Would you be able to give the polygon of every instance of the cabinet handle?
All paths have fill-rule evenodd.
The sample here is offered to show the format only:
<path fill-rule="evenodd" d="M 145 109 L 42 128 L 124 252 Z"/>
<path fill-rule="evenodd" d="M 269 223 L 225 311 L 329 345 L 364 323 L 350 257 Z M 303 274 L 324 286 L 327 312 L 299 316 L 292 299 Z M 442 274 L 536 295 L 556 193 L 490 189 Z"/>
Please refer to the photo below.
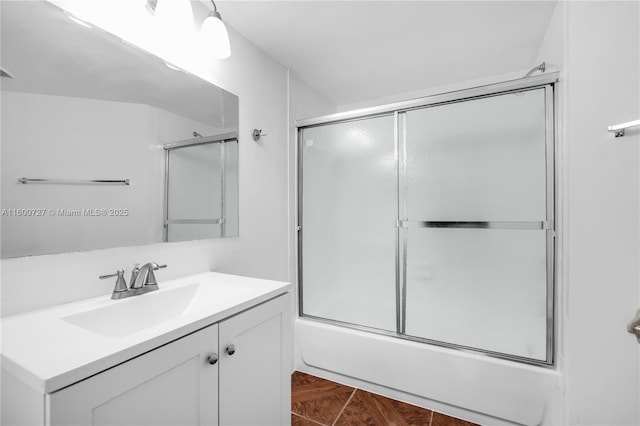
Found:
<path fill-rule="evenodd" d="M 232 355 L 235 353 L 235 346 L 233 344 L 226 346 L 226 350 L 227 354 L 231 356 Z"/>
<path fill-rule="evenodd" d="M 207 360 L 210 365 L 214 365 L 217 363 L 218 359 L 218 355 L 217 353 L 213 353 L 209 355 Z"/>

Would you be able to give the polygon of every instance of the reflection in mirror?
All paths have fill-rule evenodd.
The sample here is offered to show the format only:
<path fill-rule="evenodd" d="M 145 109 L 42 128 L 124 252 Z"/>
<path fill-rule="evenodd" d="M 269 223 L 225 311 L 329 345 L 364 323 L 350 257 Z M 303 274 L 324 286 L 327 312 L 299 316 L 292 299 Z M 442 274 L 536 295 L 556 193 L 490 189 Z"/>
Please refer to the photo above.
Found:
<path fill-rule="evenodd" d="M 237 171 L 232 170 L 238 163 L 238 151 L 237 132 L 219 137 L 209 138 L 201 138 L 165 145 L 167 171 L 166 169 L 165 241 L 181 241 L 194 239 L 194 236 L 206 236 L 210 238 L 237 235 L 237 199 L 234 195 L 237 191 Z"/>
<path fill-rule="evenodd" d="M 1 1 L 1 6 L 1 67 L 14 77 L 2 77 L 1 116 L 1 208 L 2 258 L 97 249 L 162 242 L 164 231 L 165 145 L 190 138 L 195 132 L 207 138 L 238 131 L 238 97 L 186 72 L 170 68 L 159 58 L 137 49 L 105 31 L 78 25 L 60 9 L 45 1 Z M 235 155 L 225 167 L 226 181 L 236 184 L 224 186 L 227 209 L 225 236 L 237 235 L 237 142 Z M 173 192 L 192 191 L 199 187 L 213 189 L 207 182 L 191 181 L 189 188 L 176 187 Z M 211 238 L 222 234 L 200 233 L 194 228 L 184 239 Z M 55 179 L 64 183 L 19 183 L 20 178 Z M 86 183 L 90 180 L 122 180 L 129 179 L 129 185 Z"/>

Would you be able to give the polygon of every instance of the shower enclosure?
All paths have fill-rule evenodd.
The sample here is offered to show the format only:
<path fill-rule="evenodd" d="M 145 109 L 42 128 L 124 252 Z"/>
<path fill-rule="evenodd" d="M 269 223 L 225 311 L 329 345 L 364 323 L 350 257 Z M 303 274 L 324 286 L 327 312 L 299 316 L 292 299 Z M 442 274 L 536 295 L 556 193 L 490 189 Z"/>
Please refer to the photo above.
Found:
<path fill-rule="evenodd" d="M 217 238 L 238 235 L 238 140 L 237 131 L 213 136 L 202 137 L 171 143 L 165 145 L 165 194 L 164 217 L 164 242 L 171 242 L 210 238 Z"/>
<path fill-rule="evenodd" d="M 300 316 L 421 342 L 484 353 L 529 364 L 554 365 L 554 82 L 553 76 L 548 75 L 450 93 L 386 106 L 298 122 L 298 228 Z"/>

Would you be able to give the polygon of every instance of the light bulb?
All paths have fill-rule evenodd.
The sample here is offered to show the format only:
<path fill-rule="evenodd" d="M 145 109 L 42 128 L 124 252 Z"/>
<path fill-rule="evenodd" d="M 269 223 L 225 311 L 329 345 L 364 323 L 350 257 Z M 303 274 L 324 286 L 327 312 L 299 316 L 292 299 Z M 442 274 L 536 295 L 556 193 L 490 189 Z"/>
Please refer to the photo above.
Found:
<path fill-rule="evenodd" d="M 221 19 L 212 13 L 205 20 L 202 25 L 200 32 L 201 43 L 204 47 L 205 51 L 210 53 L 215 58 L 227 58 L 231 55 L 229 37 L 225 26 Z"/>
<path fill-rule="evenodd" d="M 188 39 L 193 34 L 194 28 L 193 13 L 190 0 L 158 0 L 156 4 L 155 15 L 156 22 L 161 26 L 161 30 L 171 34 L 170 37 L 177 37 L 183 40 Z"/>

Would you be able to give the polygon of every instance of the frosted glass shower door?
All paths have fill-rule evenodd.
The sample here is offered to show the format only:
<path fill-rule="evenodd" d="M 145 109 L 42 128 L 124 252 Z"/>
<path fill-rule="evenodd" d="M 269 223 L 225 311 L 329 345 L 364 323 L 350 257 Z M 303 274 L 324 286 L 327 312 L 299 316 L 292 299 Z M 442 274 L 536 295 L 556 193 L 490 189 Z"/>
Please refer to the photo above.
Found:
<path fill-rule="evenodd" d="M 363 326 L 392 331 L 396 331 L 396 233 L 397 207 L 394 115 L 305 128 L 299 132 L 301 202 L 300 206 L 301 242 L 301 306 L 303 315 L 311 316 Z"/>
<path fill-rule="evenodd" d="M 223 217 L 222 198 L 223 166 L 222 143 L 207 143 L 203 144 L 187 146 L 169 150 L 167 154 L 168 163 L 166 212 L 167 216 L 167 241 L 183 241 L 206 238 L 214 238 L 221 237 L 221 223 L 214 223 Z"/>
<path fill-rule="evenodd" d="M 410 110 L 400 118 L 405 131 L 404 151 L 402 229 L 404 265 L 403 292 L 403 333 L 414 337 L 539 361 L 548 361 L 548 285 L 547 242 L 548 236 L 547 173 L 547 105 L 545 88 L 530 90 Z"/>

